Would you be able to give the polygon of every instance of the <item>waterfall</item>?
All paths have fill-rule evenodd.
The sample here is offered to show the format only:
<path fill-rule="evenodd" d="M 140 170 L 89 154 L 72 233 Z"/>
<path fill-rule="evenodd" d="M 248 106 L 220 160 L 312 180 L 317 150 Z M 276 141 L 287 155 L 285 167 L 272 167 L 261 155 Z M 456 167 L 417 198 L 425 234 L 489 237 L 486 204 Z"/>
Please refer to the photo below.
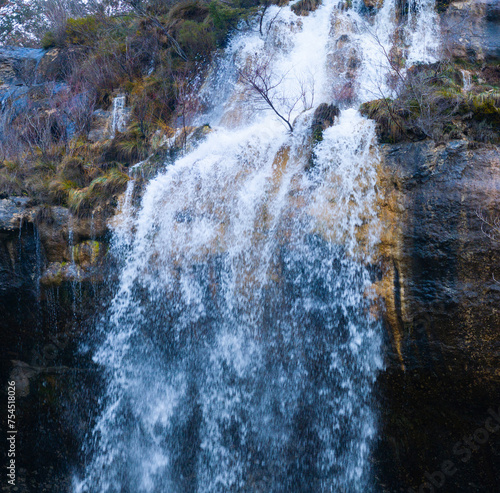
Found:
<path fill-rule="evenodd" d="M 471 72 L 470 72 L 466 70 L 460 70 L 460 71 L 462 75 L 463 86 L 463 90 L 465 93 L 469 92 L 472 87 L 472 79 Z"/>
<path fill-rule="evenodd" d="M 111 128 L 111 132 L 113 139 L 117 131 L 122 132 L 126 129 L 126 109 L 125 111 L 126 95 L 117 95 L 113 100 Z"/>
<path fill-rule="evenodd" d="M 204 118 L 213 129 L 199 145 L 170 165 L 148 184 L 138 210 L 132 205 L 133 181 L 129 186 L 114 228 L 114 253 L 120 260 L 120 281 L 110 309 L 98 329 L 94 360 L 103 368 L 108 388 L 101 398 L 96 424 L 86 450 L 90 460 L 82 478 L 75 478 L 74 492 L 93 492 L 357 492 L 374 490 L 369 458 L 377 427 L 371 387 L 383 365 L 381 323 L 374 313 L 371 287 L 377 276 L 375 253 L 378 235 L 376 197 L 378 156 L 374 123 L 357 113 L 358 104 L 390 91 L 388 54 L 393 46 L 396 27 L 395 0 L 388 0 L 370 17 L 359 1 L 347 11 L 339 0 L 325 0 L 320 8 L 306 17 L 298 17 L 287 7 L 270 6 L 265 15 L 263 37 L 255 29 L 235 35 L 203 91 L 209 107 Z M 251 97 L 236 73 L 260 62 L 270 68 L 269 79 L 277 82 L 272 98 L 278 111 L 286 115 L 293 126 L 293 134 L 258 97 Z M 313 146 L 310 126 L 316 106 L 333 101 L 342 109 L 339 117 Z M 413 14 L 410 39 L 430 7 L 423 1 Z"/>
<path fill-rule="evenodd" d="M 418 62 L 431 63 L 436 62 L 439 58 L 440 53 L 439 30 L 439 17 L 434 8 L 435 0 L 408 0 L 409 17 L 408 24 L 408 34 L 410 45 L 407 61 L 410 65 Z"/>
<path fill-rule="evenodd" d="M 111 226 L 114 232 L 115 241 L 113 246 L 116 253 L 121 257 L 125 256 L 127 248 L 129 248 L 132 242 L 133 236 L 133 207 L 132 203 L 135 186 L 135 181 L 132 176 L 131 178 L 127 183 L 126 190 L 119 206 L 119 213 L 117 214 L 112 222 Z"/>

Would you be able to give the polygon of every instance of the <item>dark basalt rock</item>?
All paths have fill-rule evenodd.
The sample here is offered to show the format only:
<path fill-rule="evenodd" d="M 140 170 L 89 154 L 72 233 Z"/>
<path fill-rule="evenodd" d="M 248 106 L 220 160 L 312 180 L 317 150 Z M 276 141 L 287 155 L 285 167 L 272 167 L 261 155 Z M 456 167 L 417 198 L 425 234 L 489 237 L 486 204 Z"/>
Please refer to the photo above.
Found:
<path fill-rule="evenodd" d="M 385 195 L 381 204 L 381 215 L 386 226 L 381 247 L 385 260 L 386 284 L 381 290 L 386 302 L 386 318 L 389 336 L 388 367 L 380 377 L 380 439 L 377 457 L 379 461 L 381 491 L 418 491 L 421 484 L 429 481 L 428 475 L 440 470 L 443 461 L 452 460 L 457 473 L 447 476 L 442 492 L 495 491 L 500 480 L 498 465 L 500 434 L 490 433 L 487 440 L 467 447 L 471 453 L 464 452 L 464 437 L 473 436 L 476 430 L 484 428 L 490 408 L 498 412 L 500 401 L 500 378 L 498 370 L 500 359 L 500 287 L 497 282 L 500 252 L 495 229 L 490 226 L 500 215 L 500 156 L 498 147 L 473 144 L 461 139 L 440 146 L 430 141 L 383 147 L 385 154 L 385 171 L 380 183 Z"/>

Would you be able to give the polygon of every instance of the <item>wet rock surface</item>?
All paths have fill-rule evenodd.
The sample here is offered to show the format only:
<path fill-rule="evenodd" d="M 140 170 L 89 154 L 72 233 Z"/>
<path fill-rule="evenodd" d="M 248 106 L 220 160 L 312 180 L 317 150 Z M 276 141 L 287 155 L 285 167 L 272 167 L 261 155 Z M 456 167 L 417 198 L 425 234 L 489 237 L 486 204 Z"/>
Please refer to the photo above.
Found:
<path fill-rule="evenodd" d="M 72 472 L 71 467 L 80 461 L 80 445 L 91 424 L 90 409 L 97 405 L 93 391 L 99 389 L 100 378 L 89 358 L 82 350 L 80 345 L 93 321 L 102 310 L 101 303 L 106 275 L 107 228 L 105 219 L 99 216 L 81 219 L 73 216 L 65 207 L 35 206 L 28 198 L 13 197 L 0 200 L 0 339 L 0 370 L 3 382 L 16 381 L 17 477 L 16 490 L 3 482 L 1 491 L 67 493 L 70 489 Z M 2 429 L 6 429 L 6 413 L 1 418 Z M 6 400 L 6 386 L 0 392 Z"/>
<path fill-rule="evenodd" d="M 497 412 L 500 404 L 500 328 L 499 244 L 494 225 L 500 214 L 500 155 L 498 147 L 473 144 L 464 139 L 440 145 L 430 141 L 383 147 L 385 162 L 380 184 L 385 195 L 381 203 L 381 216 L 384 222 L 384 232 L 381 246 L 385 272 L 380 291 L 385 300 L 390 349 L 386 370 L 380 377 L 380 440 L 377 452 L 381 474 L 379 483 L 385 491 L 407 491 L 408 486 L 417 491 L 420 485 L 430 481 L 429 474 L 440 470 L 443 461 L 452 460 L 457 472 L 446 476 L 441 491 L 454 492 L 494 491 L 500 479 L 499 464 L 500 434 L 489 432 L 487 440 L 477 432 L 478 441 L 466 446 L 464 441 L 485 426 L 491 410 Z"/>
<path fill-rule="evenodd" d="M 83 60 L 86 54 L 85 48 L 79 47 L 55 48 L 47 50 L 4 46 L 0 48 L 0 112 L 2 119 L 0 126 L 0 130 L 7 135 L 11 126 L 19 125 L 26 128 L 23 118 L 28 113 L 38 122 L 46 122 L 55 138 L 63 136 L 68 139 L 72 137 L 75 131 L 76 113 L 92 103 L 87 93 L 76 94 L 72 92 L 67 81 L 72 68 Z M 65 110 L 61 106 L 61 101 L 66 101 L 68 104 Z M 29 134 L 29 129 L 25 128 L 24 132 Z"/>
<path fill-rule="evenodd" d="M 311 127 L 314 137 L 317 138 L 322 134 L 323 130 L 330 127 L 334 124 L 335 119 L 339 116 L 340 112 L 339 108 L 333 105 L 322 103 L 318 107 L 315 111 L 312 122 Z"/>
<path fill-rule="evenodd" d="M 369 8 L 381 8 L 383 4 L 383 0 L 363 0 L 365 6 Z"/>

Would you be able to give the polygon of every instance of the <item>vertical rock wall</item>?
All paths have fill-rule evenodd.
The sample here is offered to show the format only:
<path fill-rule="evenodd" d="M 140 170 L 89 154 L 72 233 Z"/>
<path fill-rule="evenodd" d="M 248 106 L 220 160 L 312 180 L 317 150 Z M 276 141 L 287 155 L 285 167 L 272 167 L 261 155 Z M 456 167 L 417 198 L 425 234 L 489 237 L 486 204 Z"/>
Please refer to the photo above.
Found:
<path fill-rule="evenodd" d="M 107 232 L 105 222 L 97 216 L 95 220 L 72 218 L 66 208 L 33 206 L 29 198 L 0 199 L 0 372 L 3 382 L 14 380 L 16 384 L 17 466 L 18 491 L 27 492 L 42 491 L 67 493 L 70 489 L 71 465 L 78 462 L 79 446 L 90 425 L 89 410 L 96 405 L 94 392 L 99 390 L 99 377 L 88 357 L 82 353 L 80 344 L 91 319 L 102 310 L 102 292 L 104 288 Z M 2 429 L 6 429 L 6 414 L 1 418 Z"/>
<path fill-rule="evenodd" d="M 500 236 L 489 225 L 500 219 L 500 155 L 496 146 L 482 146 L 463 140 L 439 145 L 431 141 L 384 146 L 385 163 L 380 182 L 384 197 L 381 202 L 381 215 L 385 225 L 381 251 L 384 258 L 384 277 L 379 286 L 385 301 L 390 351 L 387 370 L 380 378 L 382 397 L 381 405 L 380 456 L 383 464 L 381 484 L 393 491 L 410 486 L 417 487 L 429 480 L 425 474 L 440 469 L 443 460 L 451 460 L 457 464 L 457 473 L 447 477 L 442 491 L 458 492 L 491 491 L 500 479 L 497 450 L 500 443 L 500 435 L 493 434 L 472 453 L 470 459 L 464 462 L 465 452 L 460 454 L 456 444 L 485 425 L 489 409 L 498 410 L 500 403 L 500 293 Z"/>

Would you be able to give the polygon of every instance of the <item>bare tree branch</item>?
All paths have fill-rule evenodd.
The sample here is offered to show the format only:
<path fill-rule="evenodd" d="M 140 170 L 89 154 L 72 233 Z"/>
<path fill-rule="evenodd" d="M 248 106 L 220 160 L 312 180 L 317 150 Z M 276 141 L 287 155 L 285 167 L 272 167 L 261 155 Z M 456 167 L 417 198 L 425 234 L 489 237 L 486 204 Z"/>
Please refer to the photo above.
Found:
<path fill-rule="evenodd" d="M 238 72 L 240 81 L 258 101 L 264 102 L 266 106 L 272 110 L 291 132 L 293 132 L 292 117 L 294 112 L 299 104 L 302 103 L 302 112 L 312 108 L 314 101 L 314 78 L 311 74 L 308 81 L 297 79 L 300 90 L 297 94 L 290 95 L 279 91 L 288 76 L 289 72 L 276 76 L 272 70 L 272 58 L 261 58 L 257 55 L 248 60 L 246 66 Z"/>

